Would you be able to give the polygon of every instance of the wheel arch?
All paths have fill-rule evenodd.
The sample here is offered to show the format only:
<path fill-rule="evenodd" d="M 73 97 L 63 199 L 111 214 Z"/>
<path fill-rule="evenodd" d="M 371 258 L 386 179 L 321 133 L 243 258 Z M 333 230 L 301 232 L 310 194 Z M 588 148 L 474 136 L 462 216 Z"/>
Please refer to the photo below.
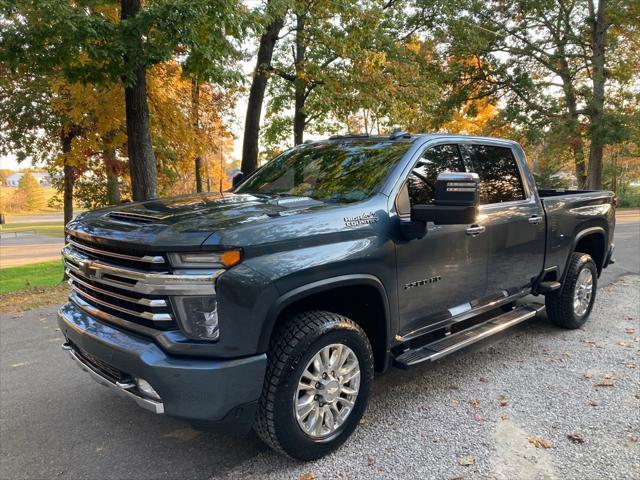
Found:
<path fill-rule="evenodd" d="M 362 327 L 369 338 L 374 354 L 376 370 L 381 371 L 388 367 L 388 353 L 391 328 L 391 319 L 389 302 L 386 289 L 378 277 L 366 274 L 354 274 L 333 277 L 300 286 L 280 296 L 269 310 L 260 336 L 259 345 L 260 351 L 268 351 L 271 337 L 277 325 L 293 312 L 312 309 L 322 309 L 345 315 Z"/>
<path fill-rule="evenodd" d="M 566 273 L 569 262 L 571 258 L 571 254 L 575 252 L 587 253 L 592 257 L 596 265 L 599 276 L 603 268 L 607 253 L 607 232 L 602 226 L 593 226 L 580 231 L 575 235 L 572 248 L 567 259 L 564 271 Z"/>

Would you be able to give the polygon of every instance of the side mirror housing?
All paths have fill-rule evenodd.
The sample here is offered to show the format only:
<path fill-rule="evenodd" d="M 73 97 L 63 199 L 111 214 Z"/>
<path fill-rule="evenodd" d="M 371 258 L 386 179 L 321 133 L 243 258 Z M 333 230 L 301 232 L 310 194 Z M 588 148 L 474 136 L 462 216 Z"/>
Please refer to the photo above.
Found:
<path fill-rule="evenodd" d="M 244 173 L 242 172 L 237 172 L 232 178 L 232 188 L 234 189 L 241 183 L 244 178 Z"/>
<path fill-rule="evenodd" d="M 438 177 L 435 189 L 435 196 L 433 204 L 425 205 L 415 205 L 411 210 L 411 221 L 433 222 L 437 225 L 464 224 L 470 224 L 475 221 L 477 209 L 479 202 L 479 178 L 476 173 L 454 172 L 443 172 Z"/>

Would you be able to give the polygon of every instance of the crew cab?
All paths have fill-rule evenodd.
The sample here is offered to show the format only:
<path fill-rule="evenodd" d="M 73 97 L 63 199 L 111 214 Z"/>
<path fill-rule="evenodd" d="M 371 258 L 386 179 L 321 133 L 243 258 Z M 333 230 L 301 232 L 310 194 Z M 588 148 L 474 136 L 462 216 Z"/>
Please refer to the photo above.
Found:
<path fill-rule="evenodd" d="M 281 154 L 227 192 L 205 193 L 129 204 L 81 214 L 67 226 L 63 255 L 71 291 L 69 301 L 59 310 L 59 323 L 70 357 L 93 378 L 156 413 L 174 416 L 197 426 L 243 431 L 253 426 L 261 438 L 276 450 L 303 460 L 319 458 L 338 447 L 352 434 L 366 408 L 374 373 L 434 361 L 543 312 L 545 305 L 531 300 L 530 295 L 543 295 L 548 319 L 562 328 L 576 329 L 583 325 L 592 310 L 599 274 L 613 261 L 614 199 L 612 192 L 537 190 L 522 148 L 514 141 L 467 136 L 395 132 L 388 136 L 347 135 L 303 144 Z"/>

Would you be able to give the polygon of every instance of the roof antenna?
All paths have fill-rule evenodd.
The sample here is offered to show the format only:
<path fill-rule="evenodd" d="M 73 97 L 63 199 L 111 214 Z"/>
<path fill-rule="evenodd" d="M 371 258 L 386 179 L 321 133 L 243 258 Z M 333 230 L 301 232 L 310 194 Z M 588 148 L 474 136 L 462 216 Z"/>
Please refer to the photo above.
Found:
<path fill-rule="evenodd" d="M 394 140 L 403 137 L 410 137 L 409 133 L 405 131 L 400 128 L 395 128 L 392 132 L 389 139 Z"/>

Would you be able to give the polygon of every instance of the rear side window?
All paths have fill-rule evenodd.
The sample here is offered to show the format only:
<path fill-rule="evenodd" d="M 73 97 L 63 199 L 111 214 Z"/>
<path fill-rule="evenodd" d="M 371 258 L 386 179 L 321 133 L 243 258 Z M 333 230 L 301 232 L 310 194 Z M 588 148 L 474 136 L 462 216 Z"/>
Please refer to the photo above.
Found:
<path fill-rule="evenodd" d="M 490 204 L 521 200 L 525 198 L 524 190 L 519 170 L 511 149 L 507 148 L 487 145 L 470 145 L 466 147 L 470 153 L 474 169 L 480 179 L 480 204 Z"/>
<path fill-rule="evenodd" d="M 438 175 L 445 171 L 455 172 L 464 171 L 464 169 L 457 145 L 453 144 L 446 144 L 432 147 L 425 151 L 407 179 L 407 186 L 411 205 L 423 204 L 428 204 L 432 203 L 435 193 L 435 187 Z"/>

